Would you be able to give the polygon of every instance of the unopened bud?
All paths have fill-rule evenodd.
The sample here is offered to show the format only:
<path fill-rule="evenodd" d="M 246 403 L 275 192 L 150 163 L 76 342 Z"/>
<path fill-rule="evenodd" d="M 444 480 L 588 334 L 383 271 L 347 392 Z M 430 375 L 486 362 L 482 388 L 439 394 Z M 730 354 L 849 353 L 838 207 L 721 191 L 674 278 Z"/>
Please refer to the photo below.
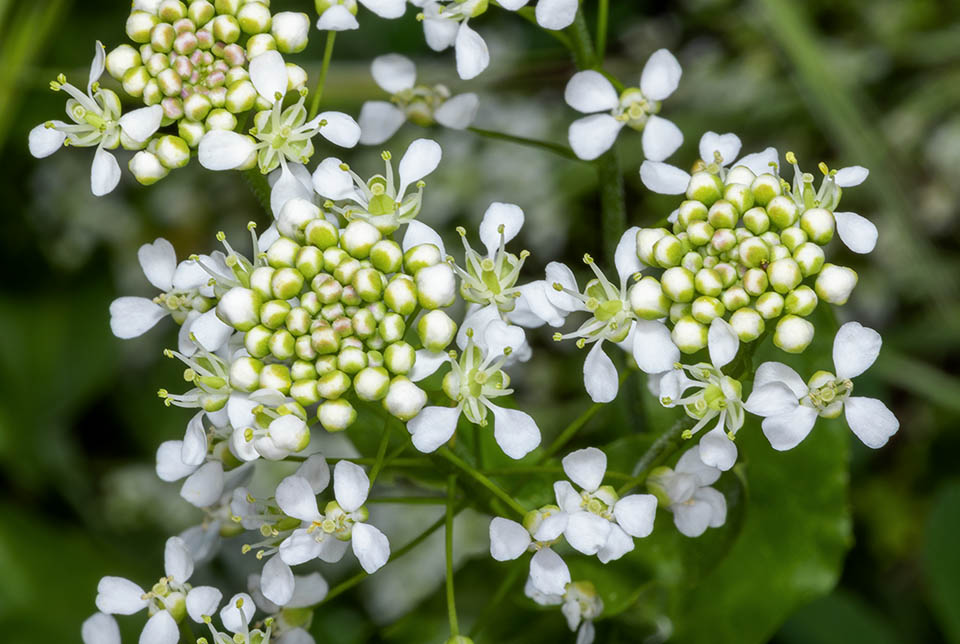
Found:
<path fill-rule="evenodd" d="M 364 221 L 356 220 L 349 223 L 345 229 L 341 232 L 340 237 L 341 247 L 352 256 L 357 259 L 364 259 L 368 257 L 372 248 L 377 242 L 381 240 L 382 236 L 378 229 L 374 226 Z"/>
<path fill-rule="evenodd" d="M 822 247 L 810 242 L 806 242 L 798 246 L 793 252 L 793 256 L 805 277 L 818 273 L 824 265 L 825 259 L 825 255 Z"/>
<path fill-rule="evenodd" d="M 808 347 L 814 336 L 814 325 L 803 318 L 792 315 L 786 315 L 779 320 L 775 329 L 773 341 L 776 346 L 788 353 L 800 353 Z"/>
<path fill-rule="evenodd" d="M 678 209 L 677 216 L 677 220 L 683 229 L 687 230 L 692 223 L 697 222 L 706 222 L 708 213 L 708 209 L 701 202 L 692 200 L 684 200 Z"/>
<path fill-rule="evenodd" d="M 715 269 L 709 268 L 701 268 L 695 275 L 694 282 L 697 293 L 713 297 L 719 296 L 722 291 L 724 286 L 721 276 Z"/>
<path fill-rule="evenodd" d="M 774 197 L 767 205 L 766 210 L 772 224 L 781 230 L 791 226 L 797 221 L 798 215 L 798 208 L 795 202 L 788 197 L 782 195 Z"/>
<path fill-rule="evenodd" d="M 136 153 L 131 159 L 128 164 L 128 168 L 137 181 L 143 185 L 151 185 L 167 176 L 169 169 L 162 164 L 156 154 L 144 150 Z"/>
<path fill-rule="evenodd" d="M 666 270 L 661 277 L 661 284 L 664 294 L 671 300 L 675 302 L 689 302 L 693 300 L 695 293 L 694 275 L 688 270 L 682 267 L 674 267 Z"/>
<path fill-rule="evenodd" d="M 448 306 L 453 303 L 456 295 L 456 281 L 452 268 L 446 264 L 439 264 L 420 269 L 416 274 L 416 286 L 418 302 L 425 309 L 436 309 Z"/>
<path fill-rule="evenodd" d="M 756 177 L 751 184 L 751 189 L 754 195 L 755 201 L 758 205 L 766 207 L 774 198 L 780 195 L 782 191 L 779 178 L 769 173 L 765 173 Z"/>
<path fill-rule="evenodd" d="M 417 324 L 417 332 L 423 346 L 430 351 L 437 352 L 444 351 L 456 335 L 457 325 L 443 310 L 433 310 L 422 316 Z"/>
<path fill-rule="evenodd" d="M 785 309 L 787 313 L 802 316 L 807 316 L 815 310 L 818 303 L 818 298 L 814 290 L 805 285 L 800 285 L 785 296 Z"/>
<path fill-rule="evenodd" d="M 748 186 L 735 181 L 736 177 L 732 179 L 729 172 L 727 179 L 728 184 L 724 192 L 724 200 L 732 205 L 742 214 L 746 212 L 752 208 L 754 204 L 754 195 Z M 738 168 L 750 173 L 750 179 L 753 179 L 752 172 L 745 168 L 741 167 Z"/>
<path fill-rule="evenodd" d="M 721 296 L 721 300 L 728 311 L 735 311 L 750 304 L 750 297 L 742 286 L 735 285 L 726 289 Z"/>
<path fill-rule="evenodd" d="M 390 414 L 404 422 L 411 420 L 420 412 L 427 402 L 427 397 L 424 391 L 406 377 L 398 376 L 391 381 L 387 394 L 383 401 L 383 406 Z"/>
<path fill-rule="evenodd" d="M 390 377 L 386 369 L 379 367 L 368 367 L 358 372 L 353 381 L 353 386 L 359 399 L 369 401 L 380 400 L 386 396 L 390 382 Z"/>
<path fill-rule="evenodd" d="M 233 361 L 230 367 L 229 375 L 230 385 L 232 388 L 247 392 L 252 392 L 258 388 L 260 375 L 264 365 L 261 361 L 255 358 L 247 356 L 241 356 Z"/>
<path fill-rule="evenodd" d="M 287 414 L 273 420 L 270 424 L 268 430 L 268 435 L 278 448 L 291 452 L 299 452 L 308 446 L 310 441 L 310 431 L 304 420 L 292 414 Z"/>
<path fill-rule="evenodd" d="M 272 330 L 263 325 L 258 325 L 246 332 L 244 339 L 244 346 L 250 355 L 257 358 L 263 358 L 270 354 L 269 340 L 272 335 Z"/>
<path fill-rule="evenodd" d="M 710 208 L 708 214 L 708 222 L 716 229 L 731 229 L 735 227 L 739 219 L 740 212 L 735 206 L 728 201 L 724 200 L 717 200 Z"/>
<path fill-rule="evenodd" d="M 260 323 L 258 314 L 261 303 L 261 298 L 255 291 L 241 287 L 234 287 L 222 296 L 217 306 L 217 314 L 220 319 L 240 331 L 247 331 Z"/>
<path fill-rule="evenodd" d="M 770 227 L 770 219 L 766 211 L 760 207 L 755 207 L 746 211 L 743 216 L 743 222 L 746 229 L 756 235 L 761 235 L 768 231 Z"/>
<path fill-rule="evenodd" d="M 389 371 L 396 374 L 407 374 L 413 367 L 415 362 L 416 356 L 415 352 L 412 346 L 405 342 L 394 342 L 387 347 L 384 353 L 384 364 Z"/>
<path fill-rule="evenodd" d="M 759 296 L 755 303 L 756 310 L 766 319 L 774 319 L 780 316 L 784 307 L 784 300 L 783 296 L 776 292 L 768 291 Z"/>
<path fill-rule="evenodd" d="M 717 298 L 708 296 L 701 296 L 694 300 L 691 306 L 691 311 L 693 318 L 702 323 L 708 325 L 716 318 L 725 316 L 726 309 L 723 303 Z"/>
<path fill-rule="evenodd" d="M 763 317 L 755 310 L 748 307 L 737 309 L 731 316 L 729 322 L 741 341 L 746 342 L 751 342 L 757 339 L 763 332 L 765 328 L 765 323 Z"/>
<path fill-rule="evenodd" d="M 442 257 L 439 248 L 432 244 L 421 244 L 408 249 L 404 254 L 403 262 L 407 273 L 414 275 L 424 268 L 436 265 L 442 261 Z"/>
<path fill-rule="evenodd" d="M 832 213 L 826 209 L 820 208 L 813 208 L 806 211 L 801 215 L 800 222 L 800 226 L 812 242 L 819 244 L 826 244 L 832 239 L 835 228 L 835 221 Z"/>
<path fill-rule="evenodd" d="M 341 398 L 334 400 L 328 400 L 319 405 L 317 412 L 317 416 L 319 421 L 325 430 L 329 432 L 336 432 L 345 430 L 351 426 L 355 421 L 357 417 L 357 412 L 347 400 Z"/>
<path fill-rule="evenodd" d="M 707 172 L 702 171 L 693 174 L 691 178 L 686 191 L 686 195 L 688 199 L 693 199 L 701 202 L 709 207 L 721 197 L 723 193 L 723 183 L 717 175 Z"/>
<path fill-rule="evenodd" d="M 801 283 L 803 276 L 799 266 L 796 261 L 791 258 L 783 258 L 770 263 L 767 269 L 767 273 L 770 285 L 773 289 L 779 293 L 784 294 L 792 290 Z"/>
<path fill-rule="evenodd" d="M 682 258 L 686 250 L 683 243 L 674 235 L 666 235 L 655 243 L 653 250 L 653 257 L 654 265 L 664 268 L 669 268 L 679 265 Z"/>
<path fill-rule="evenodd" d="M 856 285 L 858 281 L 858 276 L 856 272 L 849 268 L 827 263 L 823 267 L 817 277 L 815 284 L 816 294 L 822 299 L 830 304 L 841 305 L 845 304 Z"/>
<path fill-rule="evenodd" d="M 655 278 L 649 275 L 632 285 L 629 291 L 629 299 L 631 308 L 636 315 L 644 319 L 651 320 L 665 317 L 669 312 L 670 301 L 664 294 L 660 282 Z"/>
<path fill-rule="evenodd" d="M 697 321 L 691 316 L 684 316 L 675 323 L 671 334 L 674 344 L 684 353 L 691 354 L 702 349 L 707 346 L 708 327 Z"/>
<path fill-rule="evenodd" d="M 310 28 L 310 21 L 307 14 L 299 12 L 280 12 L 273 16 L 271 32 L 276 42 L 277 48 L 281 53 L 286 54 L 300 53 L 307 47 Z"/>
<path fill-rule="evenodd" d="M 637 233 L 637 254 L 639 259 L 646 265 L 656 266 L 653 256 L 654 245 L 662 238 L 671 233 L 664 228 L 641 228 Z"/>
<path fill-rule="evenodd" d="M 128 16 L 125 27 L 127 35 L 132 41 L 141 44 L 149 42 L 153 28 L 159 23 L 159 19 L 153 14 L 142 11 L 134 11 Z"/>
<path fill-rule="evenodd" d="M 108 72 L 115 80 L 121 80 L 127 71 L 142 64 L 142 60 L 139 52 L 128 44 L 122 44 L 114 49 L 106 56 L 105 65 Z"/>
<path fill-rule="evenodd" d="M 351 379 L 347 374 L 339 370 L 334 370 L 322 374 L 317 381 L 316 389 L 318 393 L 322 398 L 330 400 L 338 399 L 348 391 L 351 385 Z"/>
<path fill-rule="evenodd" d="M 189 146 L 180 136 L 166 135 L 158 139 L 155 153 L 161 163 L 167 168 L 172 169 L 184 167 L 188 164 L 191 156 Z"/>

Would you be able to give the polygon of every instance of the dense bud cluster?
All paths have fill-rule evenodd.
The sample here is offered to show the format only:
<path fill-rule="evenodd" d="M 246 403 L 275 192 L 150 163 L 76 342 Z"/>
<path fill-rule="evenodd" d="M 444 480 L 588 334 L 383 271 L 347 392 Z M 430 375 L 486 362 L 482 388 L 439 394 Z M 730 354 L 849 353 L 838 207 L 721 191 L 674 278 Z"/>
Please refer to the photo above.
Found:
<path fill-rule="evenodd" d="M 831 171 L 821 164 L 824 177 L 818 192 L 813 189 L 813 176 L 798 169 L 793 186 L 778 176 L 775 169 L 758 175 L 741 164 L 725 171 L 719 158 L 715 163 L 699 163 L 687 186 L 686 198 L 674 214 L 672 228 L 643 228 L 637 232 L 637 256 L 647 266 L 663 269 L 659 277 L 645 276 L 630 289 L 630 301 L 635 315 L 647 319 L 669 318 L 674 342 L 685 353 L 693 353 L 707 347 L 708 326 L 716 318 L 727 320 L 744 343 L 756 340 L 773 326 L 773 344 L 790 353 L 801 353 L 812 341 L 815 327 L 806 319 L 822 300 L 832 304 L 845 304 L 859 278 L 854 270 L 826 262 L 824 248 L 833 239 L 836 228 L 834 214 L 841 192 Z M 794 155 L 787 153 L 788 162 L 796 166 Z"/>

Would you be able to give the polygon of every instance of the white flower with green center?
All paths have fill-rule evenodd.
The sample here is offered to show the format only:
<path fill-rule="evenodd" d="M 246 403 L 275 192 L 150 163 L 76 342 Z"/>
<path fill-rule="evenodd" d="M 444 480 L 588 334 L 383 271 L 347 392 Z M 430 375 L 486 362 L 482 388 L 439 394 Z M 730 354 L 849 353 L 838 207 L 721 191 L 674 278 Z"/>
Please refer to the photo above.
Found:
<path fill-rule="evenodd" d="M 91 169 L 91 190 L 96 197 L 112 192 L 119 182 L 121 173 L 116 157 L 108 151 L 121 146 L 130 149 L 141 149 L 160 126 L 163 115 L 163 109 L 158 105 L 138 109 L 122 115 L 120 99 L 115 92 L 100 87 L 98 81 L 105 68 L 105 51 L 101 42 L 97 41 L 94 58 L 91 65 L 86 93 L 66 81 L 63 74 L 49 84 L 54 91 L 65 91 L 70 97 L 66 104 L 66 111 L 73 124 L 60 121 L 48 121 L 32 129 L 29 135 L 29 150 L 35 158 L 46 158 L 65 145 L 80 147 L 97 147 Z"/>
<path fill-rule="evenodd" d="M 453 46 L 455 50 L 456 65 L 458 74 L 463 80 L 473 79 L 486 69 L 490 61 L 489 49 L 483 38 L 467 24 L 470 19 L 480 15 L 487 10 L 489 0 L 454 0 L 450 2 L 438 2 L 430 0 L 411 0 L 413 4 L 423 7 L 423 12 L 416 17 L 423 23 L 425 39 L 429 47 L 435 51 L 443 51 Z"/>
<path fill-rule="evenodd" d="M 276 489 L 276 502 L 284 513 L 303 522 L 304 527 L 296 529 L 280 546 L 280 558 L 289 565 L 296 565 L 318 558 L 325 561 L 339 561 L 349 542 L 361 566 L 368 574 L 372 574 L 387 563 L 390 553 L 389 540 L 380 530 L 366 522 L 370 514 L 364 505 L 370 489 L 370 481 L 363 468 L 347 461 L 338 461 L 333 474 L 335 501 L 328 502 L 322 514 L 318 508 L 315 489 L 306 478 L 296 475 L 284 479 Z"/>
<path fill-rule="evenodd" d="M 714 421 L 715 425 L 700 439 L 700 458 L 705 464 L 723 471 L 733 468 L 738 452 L 733 440 L 744 422 L 744 404 L 742 400 L 742 386 L 739 381 L 723 373 L 722 368 L 732 361 L 739 349 L 739 339 L 728 322 L 718 318 L 712 321 L 708 333 L 708 346 L 711 363 L 700 363 L 693 365 L 677 364 L 675 369 L 664 375 L 660 381 L 660 402 L 665 407 L 682 406 L 687 415 L 697 421 L 693 427 L 683 432 L 683 437 L 688 440 Z"/>
<path fill-rule="evenodd" d="M 648 489 L 655 494 L 665 508 L 673 514 L 676 527 L 684 535 L 690 537 L 700 537 L 709 526 L 715 528 L 724 525 L 727 510 L 725 496 L 711 486 L 720 478 L 721 470 L 702 463 L 699 447 L 695 446 L 681 456 L 675 468 L 663 467 L 655 468 L 647 478 Z"/>
<path fill-rule="evenodd" d="M 319 16 L 316 25 L 317 29 L 323 31 L 340 31 L 355 30 L 359 28 L 359 24 L 355 17 L 358 10 L 358 0 L 317 0 L 316 6 Z M 387 19 L 395 19 L 403 16 L 406 8 L 406 0 L 359 0 L 359 3 L 380 17 Z"/>
<path fill-rule="evenodd" d="M 183 540 L 179 537 L 172 537 L 166 541 L 164 553 L 165 575 L 147 591 L 128 579 L 109 576 L 103 577 L 98 584 L 96 603 L 98 610 L 108 615 L 131 615 L 146 609 L 149 616 L 139 638 L 140 644 L 176 644 L 179 640 L 179 624 L 194 605 L 199 603 L 206 605 L 211 597 L 216 597 L 216 603 L 220 601 L 220 592 L 212 587 L 192 587 L 188 582 L 194 570 L 194 562 Z M 98 617 L 97 630 L 105 633 L 112 632 L 107 620 Z M 90 629 L 85 622 L 84 631 Z"/>
<path fill-rule="evenodd" d="M 183 498 L 197 507 L 206 508 L 220 500 L 225 484 L 223 464 L 217 460 L 208 460 L 209 444 L 207 432 L 203 423 L 204 412 L 200 411 L 188 423 L 183 440 L 175 440 L 162 442 L 156 451 L 156 471 L 159 478 L 167 482 L 173 482 L 185 479 L 180 493 Z M 212 429 L 211 433 L 216 433 L 216 429 Z"/>
<path fill-rule="evenodd" d="M 372 75 L 377 85 L 390 94 L 390 101 L 368 101 L 363 104 L 358 120 L 361 130 L 360 143 L 367 145 L 379 145 L 392 137 L 407 120 L 425 128 L 437 123 L 449 128 L 461 130 L 467 128 L 475 118 L 479 103 L 476 93 L 466 93 L 452 96 L 445 85 L 428 86 L 416 83 L 416 68 L 413 60 L 398 54 L 389 54 L 374 58 L 371 67 Z"/>
<path fill-rule="evenodd" d="M 271 641 L 272 626 L 275 621 L 268 617 L 263 624 L 264 628 L 251 629 L 250 625 L 256 610 L 256 605 L 252 597 L 246 593 L 239 593 L 230 598 L 218 612 L 223 631 L 214 626 L 212 617 L 219 607 L 220 593 L 216 590 L 216 594 L 210 593 L 204 596 L 202 601 L 197 601 L 194 606 L 188 607 L 191 618 L 198 623 L 206 624 L 212 636 L 211 642 L 237 644 L 262 644 Z"/>
<path fill-rule="evenodd" d="M 558 506 L 549 505 L 536 510 L 528 512 L 521 523 L 500 517 L 493 518 L 489 527 L 490 549 L 491 556 L 498 561 L 508 561 L 517 559 L 528 551 L 534 553 L 530 562 L 530 580 L 540 592 L 553 594 L 562 593 L 571 578 L 566 562 L 550 547 L 559 540 L 567 526 L 568 517 Z"/>
<path fill-rule="evenodd" d="M 410 144 L 400 161 L 398 168 L 398 177 L 393 176 L 392 155 L 386 150 L 381 156 L 385 163 L 384 175 L 376 175 L 365 181 L 337 157 L 324 159 L 313 173 L 313 188 L 320 195 L 329 201 L 324 207 L 342 216 L 348 221 L 359 220 L 368 222 L 384 234 L 389 234 L 416 218 L 420 211 L 424 184 L 421 180 L 436 169 L 441 159 L 442 151 L 438 143 L 429 139 L 417 139 Z M 414 185 L 418 190 L 407 192 Z"/>
<path fill-rule="evenodd" d="M 522 458 L 540 444 L 540 431 L 534 419 L 525 412 L 496 405 L 491 400 L 514 393 L 509 387 L 510 378 L 502 369 L 511 353 L 523 346 L 525 339 L 522 329 L 507 324 L 501 320 L 494 320 L 478 335 L 481 341 L 476 341 L 472 332 L 467 334 L 458 360 L 455 355 L 435 354 L 425 351 L 417 351 L 416 373 L 410 373 L 411 380 L 417 381 L 430 375 L 447 362 L 452 368 L 443 378 L 443 389 L 447 396 L 457 404 L 453 407 L 430 406 L 425 408 L 407 424 L 415 447 L 423 453 L 433 452 L 453 437 L 461 414 L 474 424 L 485 426 L 489 423 L 488 412 L 493 414 L 495 440 L 506 455 L 516 460 Z"/>
<path fill-rule="evenodd" d="M 579 158 L 586 160 L 595 159 L 611 148 L 624 125 L 642 133 L 643 155 L 648 159 L 661 161 L 671 155 L 683 142 L 683 136 L 678 127 L 668 120 L 658 116 L 662 102 L 676 90 L 683 72 L 676 58 L 667 49 L 660 49 L 652 54 L 643 69 L 639 87 L 628 88 L 619 93 L 611 82 L 601 73 L 593 70 L 581 71 L 574 75 L 567 84 L 564 97 L 569 106 L 580 112 L 588 115 L 570 124 L 568 136 L 571 147 Z"/>
<path fill-rule="evenodd" d="M 545 593 L 539 590 L 533 582 L 532 578 L 528 578 L 524 591 L 525 595 L 533 600 L 538 604 L 544 606 L 553 606 L 560 605 L 562 613 L 566 619 L 569 629 L 577 633 L 576 644 L 592 644 L 595 638 L 595 629 L 592 621 L 601 615 L 604 608 L 603 602 L 592 583 L 588 581 L 580 581 L 569 583 L 561 593 Z"/>
<path fill-rule="evenodd" d="M 564 264 L 552 262 L 546 267 L 546 282 L 553 287 L 545 289 L 546 301 L 531 296 L 526 303 L 534 314 L 547 322 L 554 316 L 583 311 L 592 315 L 575 330 L 566 334 L 558 333 L 553 336 L 556 341 L 576 338 L 578 347 L 594 344 L 584 362 L 584 385 L 592 400 L 596 402 L 610 402 L 616 397 L 619 387 L 618 374 L 613 362 L 602 349 L 603 342 L 608 341 L 620 344 L 632 354 L 639 367 L 646 373 L 660 373 L 669 370 L 679 359 L 679 350 L 670 338 L 670 332 L 662 322 L 637 318 L 632 309 L 629 296 L 629 281 L 643 269 L 636 252 L 637 227 L 631 227 L 622 236 L 615 253 L 615 264 L 619 277 L 619 284 L 612 284 L 600 270 L 589 255 L 584 255 L 584 261 L 596 275 L 581 292 L 572 271 Z"/>
<path fill-rule="evenodd" d="M 875 361 L 882 345 L 882 339 L 877 332 L 856 322 L 848 322 L 839 329 L 834 339 L 833 350 L 834 373 L 817 371 L 807 383 L 791 368 L 779 362 L 766 362 L 757 369 L 752 392 L 746 403 L 746 410 L 763 417 L 762 430 L 775 450 L 789 450 L 799 444 L 811 431 L 818 417 L 835 418 L 843 413 L 850 429 L 867 446 L 874 449 L 882 447 L 899 428 L 899 421 L 883 402 L 873 398 L 852 396 L 853 386 L 852 379 L 864 373 Z"/>
<path fill-rule="evenodd" d="M 564 533 L 567 542 L 576 550 L 587 555 L 596 555 L 603 564 L 618 559 L 634 548 L 633 538 L 643 538 L 652 533 L 657 505 L 656 497 L 649 494 L 633 494 L 620 498 L 612 486 L 602 484 L 607 464 L 607 457 L 600 449 L 589 447 L 569 453 L 562 460 L 562 466 L 568 478 L 582 488 L 579 493 L 567 480 L 554 482 L 554 490 L 558 506 L 566 512 L 569 517 Z"/>

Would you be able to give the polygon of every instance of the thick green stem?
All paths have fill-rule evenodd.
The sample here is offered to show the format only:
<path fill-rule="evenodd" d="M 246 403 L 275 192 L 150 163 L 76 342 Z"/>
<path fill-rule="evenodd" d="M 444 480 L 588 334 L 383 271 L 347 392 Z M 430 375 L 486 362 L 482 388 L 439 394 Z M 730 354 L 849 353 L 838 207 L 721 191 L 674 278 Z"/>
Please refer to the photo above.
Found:
<path fill-rule="evenodd" d="M 328 31 L 327 33 L 324 53 L 321 68 L 310 106 L 308 116 L 308 120 L 314 118 L 319 110 L 320 103 L 323 93 L 326 79 L 332 57 L 335 41 L 336 31 Z"/>
<path fill-rule="evenodd" d="M 525 515 L 526 511 L 519 503 L 487 477 L 457 456 L 448 447 L 443 447 L 436 451 L 441 456 L 474 479 L 521 516 Z"/>
<path fill-rule="evenodd" d="M 603 247 L 608 261 L 613 258 L 620 239 L 626 229 L 627 223 L 624 183 L 620 165 L 619 155 L 615 146 L 599 157 L 596 163 L 600 193 L 602 224 Z"/>
<path fill-rule="evenodd" d="M 571 44 L 570 48 L 573 55 L 576 66 L 581 70 L 594 68 L 598 66 L 598 60 L 591 39 L 584 15 L 581 8 L 577 13 L 574 22 L 567 29 Z"/>
<path fill-rule="evenodd" d="M 453 544 L 454 512 L 456 488 L 456 474 L 450 474 L 447 481 L 447 501 L 445 517 L 445 555 L 446 577 L 446 597 L 451 637 L 456 637 L 460 634 L 455 603 L 454 575 L 453 564 Z"/>
<path fill-rule="evenodd" d="M 510 142 L 516 144 L 547 151 L 567 159 L 575 160 L 579 160 L 570 148 L 562 144 L 513 135 L 491 130 L 474 127 L 468 127 L 469 131 L 479 136 L 492 139 Z"/>
<path fill-rule="evenodd" d="M 388 417 L 385 422 L 382 430 L 382 434 L 375 461 L 370 473 L 369 478 L 371 487 L 383 466 L 387 447 L 389 442 L 390 428 L 390 418 Z"/>
<path fill-rule="evenodd" d="M 599 58 L 603 59 L 605 55 L 607 36 L 607 32 L 609 16 L 609 0 L 599 0 L 598 13 L 596 31 L 596 51 Z"/>

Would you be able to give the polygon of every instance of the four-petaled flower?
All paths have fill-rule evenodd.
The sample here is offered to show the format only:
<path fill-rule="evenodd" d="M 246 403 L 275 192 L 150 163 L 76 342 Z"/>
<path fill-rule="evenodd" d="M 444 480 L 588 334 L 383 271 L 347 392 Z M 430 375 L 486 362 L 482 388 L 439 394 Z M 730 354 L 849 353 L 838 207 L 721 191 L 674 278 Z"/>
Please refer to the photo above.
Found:
<path fill-rule="evenodd" d="M 698 537 L 704 533 L 708 527 L 721 527 L 726 519 L 726 500 L 722 493 L 710 486 L 720 478 L 721 470 L 702 463 L 699 447 L 695 445 L 681 456 L 675 468 L 663 467 L 655 468 L 647 478 L 647 486 L 673 515 L 676 527 L 684 535 L 690 537 Z"/>
<path fill-rule="evenodd" d="M 562 535 L 567 526 L 568 515 L 556 506 L 545 506 L 524 515 L 523 524 L 500 517 L 493 518 L 489 527 L 490 548 L 491 556 L 498 561 L 515 560 L 528 551 L 534 552 L 530 562 L 530 580 L 540 592 L 551 594 L 562 594 L 571 577 L 566 563 L 551 547 Z"/>

